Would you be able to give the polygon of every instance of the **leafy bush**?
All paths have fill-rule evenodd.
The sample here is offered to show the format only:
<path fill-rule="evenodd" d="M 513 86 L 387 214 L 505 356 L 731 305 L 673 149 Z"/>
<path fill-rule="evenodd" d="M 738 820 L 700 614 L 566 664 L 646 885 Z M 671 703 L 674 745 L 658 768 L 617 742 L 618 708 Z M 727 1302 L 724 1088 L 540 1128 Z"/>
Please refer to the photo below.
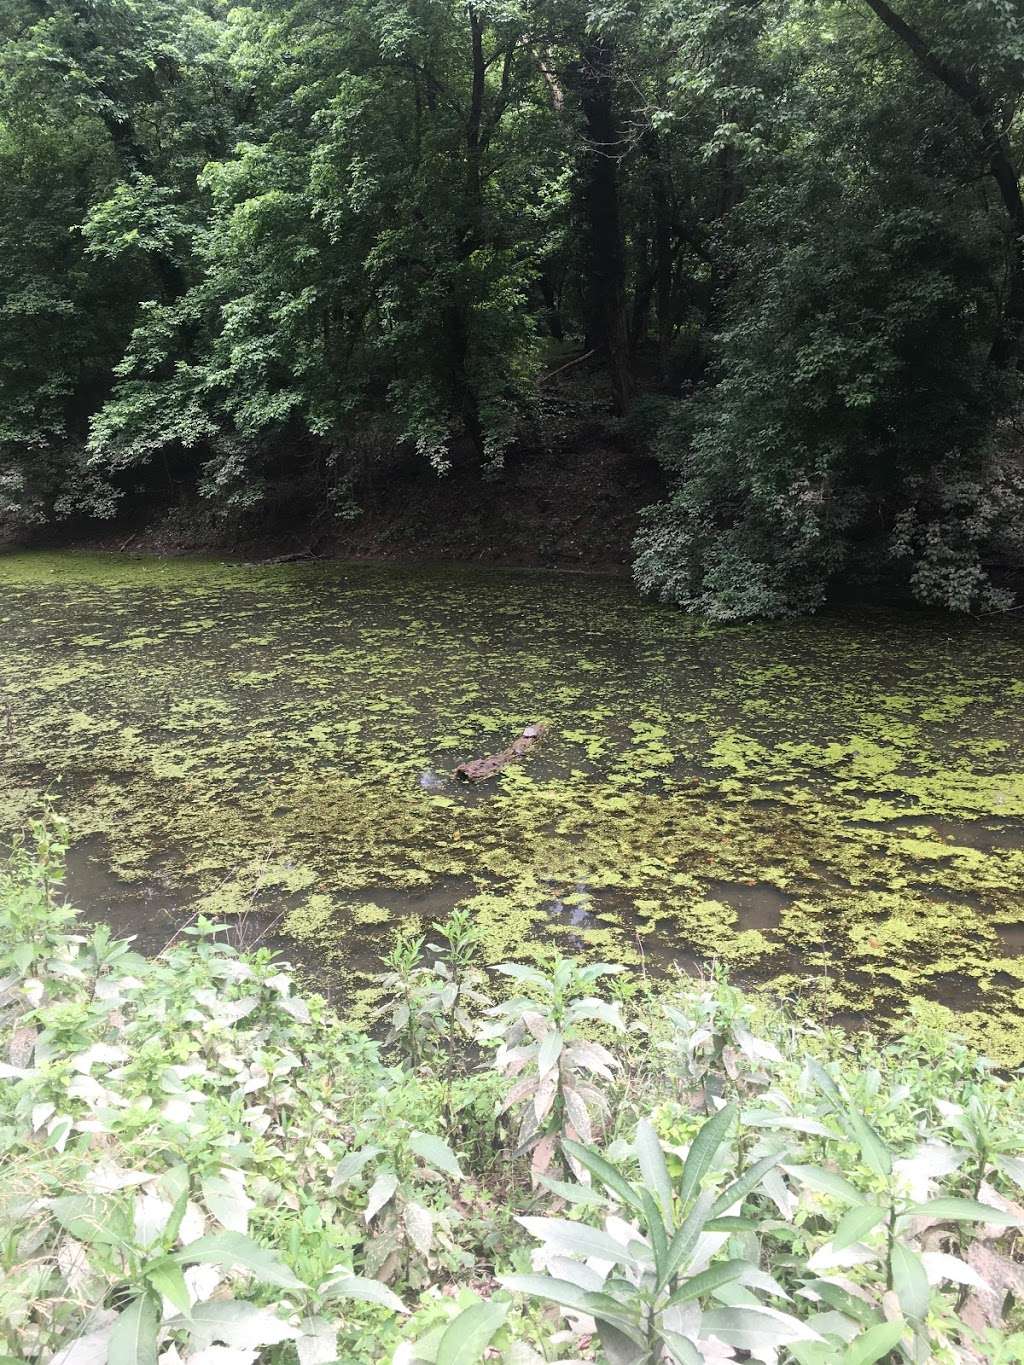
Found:
<path fill-rule="evenodd" d="M 959 1042 L 920 1028 L 883 1044 L 826 1031 L 714 980 L 599 996 L 607 968 L 560 960 L 546 973 L 507 966 L 502 977 L 523 992 L 479 1013 L 470 923 L 450 920 L 424 979 L 480 1044 L 462 1045 L 454 1071 L 442 1038 L 413 1064 L 390 1064 L 377 1043 L 345 1026 L 319 997 L 297 994 L 291 974 L 264 951 L 240 956 L 223 941 L 222 927 L 199 920 L 149 960 L 101 927 L 80 925 L 60 895 L 66 829 L 55 820 L 39 823 L 0 873 L 0 1154 L 0 1353 L 31 1365 L 353 1363 L 468 1365 L 484 1356 L 513 1365 L 562 1360 L 848 1362 L 1021 1361 L 1024 1084 L 1000 1076 Z M 529 1169 L 518 1153 L 548 1139 L 568 1178 Z M 510 1101 L 523 1110 L 512 1133 L 501 1126 Z M 579 1099 L 602 1123 L 587 1128 L 571 1093 Z"/>

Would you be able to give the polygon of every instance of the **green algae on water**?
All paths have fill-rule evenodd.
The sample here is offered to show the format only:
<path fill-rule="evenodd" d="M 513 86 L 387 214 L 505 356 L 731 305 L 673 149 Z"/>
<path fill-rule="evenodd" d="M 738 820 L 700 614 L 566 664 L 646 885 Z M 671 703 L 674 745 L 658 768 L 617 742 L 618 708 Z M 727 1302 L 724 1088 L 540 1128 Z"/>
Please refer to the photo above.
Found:
<path fill-rule="evenodd" d="M 138 916 L 151 914 L 152 892 L 213 916 L 264 914 L 304 947 L 305 959 L 370 998 L 377 955 L 403 919 L 434 920 L 463 903 L 481 923 L 490 960 L 543 954 L 549 947 L 630 961 L 653 971 L 719 958 L 746 977 L 797 991 L 814 982 L 836 1014 L 895 1019 L 909 1008 L 945 1011 L 1003 1062 L 1024 1061 L 1024 756 L 1023 623 L 867 613 L 715 631 L 700 628 L 610 580 L 480 571 L 399 569 L 339 564 L 264 566 L 106 556 L 21 554 L 0 556 L 0 685 L 12 719 L 0 749 L 0 841 L 10 837 L 50 793 L 120 887 L 138 887 Z M 552 725 L 542 746 L 495 782 L 468 790 L 445 780 L 458 761 L 491 751 L 537 719 Z"/>

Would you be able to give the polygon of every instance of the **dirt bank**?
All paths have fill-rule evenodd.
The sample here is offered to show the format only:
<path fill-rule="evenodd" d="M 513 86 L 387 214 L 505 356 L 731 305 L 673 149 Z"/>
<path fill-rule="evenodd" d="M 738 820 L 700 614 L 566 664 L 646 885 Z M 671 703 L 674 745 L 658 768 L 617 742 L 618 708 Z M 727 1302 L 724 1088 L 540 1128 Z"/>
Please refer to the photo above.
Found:
<path fill-rule="evenodd" d="M 359 559 L 460 561 L 499 565 L 627 572 L 640 509 L 664 496 L 663 476 L 655 462 L 607 443 L 555 454 L 530 452 L 510 456 L 504 468 L 489 477 L 472 458 L 455 459 L 449 472 L 440 476 L 418 456 L 396 458 L 360 481 L 343 516 L 331 512 L 316 488 L 283 480 L 269 487 L 264 503 L 244 514 L 220 515 L 185 484 L 150 490 L 142 497 L 126 497 L 121 515 L 109 522 L 80 522 L 44 528 L 32 538 L 35 544 L 166 554 L 204 553 L 260 559 L 292 555 Z"/>

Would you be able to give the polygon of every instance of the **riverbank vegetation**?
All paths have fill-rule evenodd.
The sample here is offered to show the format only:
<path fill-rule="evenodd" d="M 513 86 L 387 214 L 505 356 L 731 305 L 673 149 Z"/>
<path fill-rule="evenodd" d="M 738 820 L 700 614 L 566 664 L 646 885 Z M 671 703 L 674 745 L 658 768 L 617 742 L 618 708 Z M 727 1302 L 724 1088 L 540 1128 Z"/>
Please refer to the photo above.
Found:
<path fill-rule="evenodd" d="M 265 951 L 237 954 L 218 925 L 197 918 L 155 958 L 78 919 L 60 894 L 67 830 L 54 818 L 36 824 L 0 874 L 3 1060 L 0 1064 L 0 1341 L 9 1361 L 249 1365 L 259 1362 L 474 1362 L 612 1361 L 926 1362 L 1022 1360 L 1023 1088 L 952 1037 L 917 1024 L 886 1042 L 834 1032 L 714 978 L 651 985 L 616 968 L 552 956 L 544 966 L 481 969 L 475 926 L 465 914 L 393 944 L 380 1043 L 351 1028 Z"/>
<path fill-rule="evenodd" d="M 901 590 L 957 611 L 1006 607 L 1006 575 L 1021 558 L 1022 485 L 1017 414 L 1024 293 L 1024 211 L 1020 183 L 1024 24 L 1017 6 L 997 0 L 765 0 L 756 4 L 515 2 L 351 3 L 163 0 L 12 3 L 0 15 L 0 318 L 0 515 L 9 527 L 169 510 L 183 540 L 207 524 L 287 527 L 301 550 L 344 547 L 345 527 L 418 461 L 449 477 L 451 519 L 475 520 L 460 502 L 458 470 L 484 472 L 515 521 L 545 525 L 543 503 L 572 501 L 571 481 L 590 490 L 589 461 L 658 459 L 661 479 L 610 477 L 583 523 L 583 539 L 600 540 L 602 518 L 624 542 L 644 497 L 656 499 L 635 534 L 635 573 L 641 587 L 715 620 L 814 610 L 837 588 Z M 529 503 L 506 472 L 530 459 Z M 553 557 L 584 557 L 574 533 Z M 487 535 L 478 552 L 502 554 Z"/>

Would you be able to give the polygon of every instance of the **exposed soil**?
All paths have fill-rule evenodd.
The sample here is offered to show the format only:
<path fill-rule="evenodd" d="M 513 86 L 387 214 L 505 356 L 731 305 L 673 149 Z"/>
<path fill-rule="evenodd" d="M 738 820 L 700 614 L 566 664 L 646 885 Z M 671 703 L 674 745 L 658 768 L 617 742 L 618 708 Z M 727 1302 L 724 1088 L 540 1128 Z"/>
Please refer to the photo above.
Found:
<path fill-rule="evenodd" d="M 357 512 L 348 519 L 327 514 L 312 490 L 283 482 L 270 488 L 263 504 L 246 515 L 225 520 L 183 486 L 149 490 L 144 500 L 126 498 L 124 514 L 109 522 L 91 521 L 47 527 L 32 540 L 34 544 L 167 555 L 206 553 L 257 560 L 293 557 L 460 562 L 627 573 L 640 509 L 665 496 L 664 474 L 653 460 L 603 442 L 567 452 L 522 452 L 509 457 L 504 468 L 489 477 L 469 454 L 455 451 L 451 470 L 440 476 L 419 455 L 402 455 L 373 470 L 353 494 Z"/>

